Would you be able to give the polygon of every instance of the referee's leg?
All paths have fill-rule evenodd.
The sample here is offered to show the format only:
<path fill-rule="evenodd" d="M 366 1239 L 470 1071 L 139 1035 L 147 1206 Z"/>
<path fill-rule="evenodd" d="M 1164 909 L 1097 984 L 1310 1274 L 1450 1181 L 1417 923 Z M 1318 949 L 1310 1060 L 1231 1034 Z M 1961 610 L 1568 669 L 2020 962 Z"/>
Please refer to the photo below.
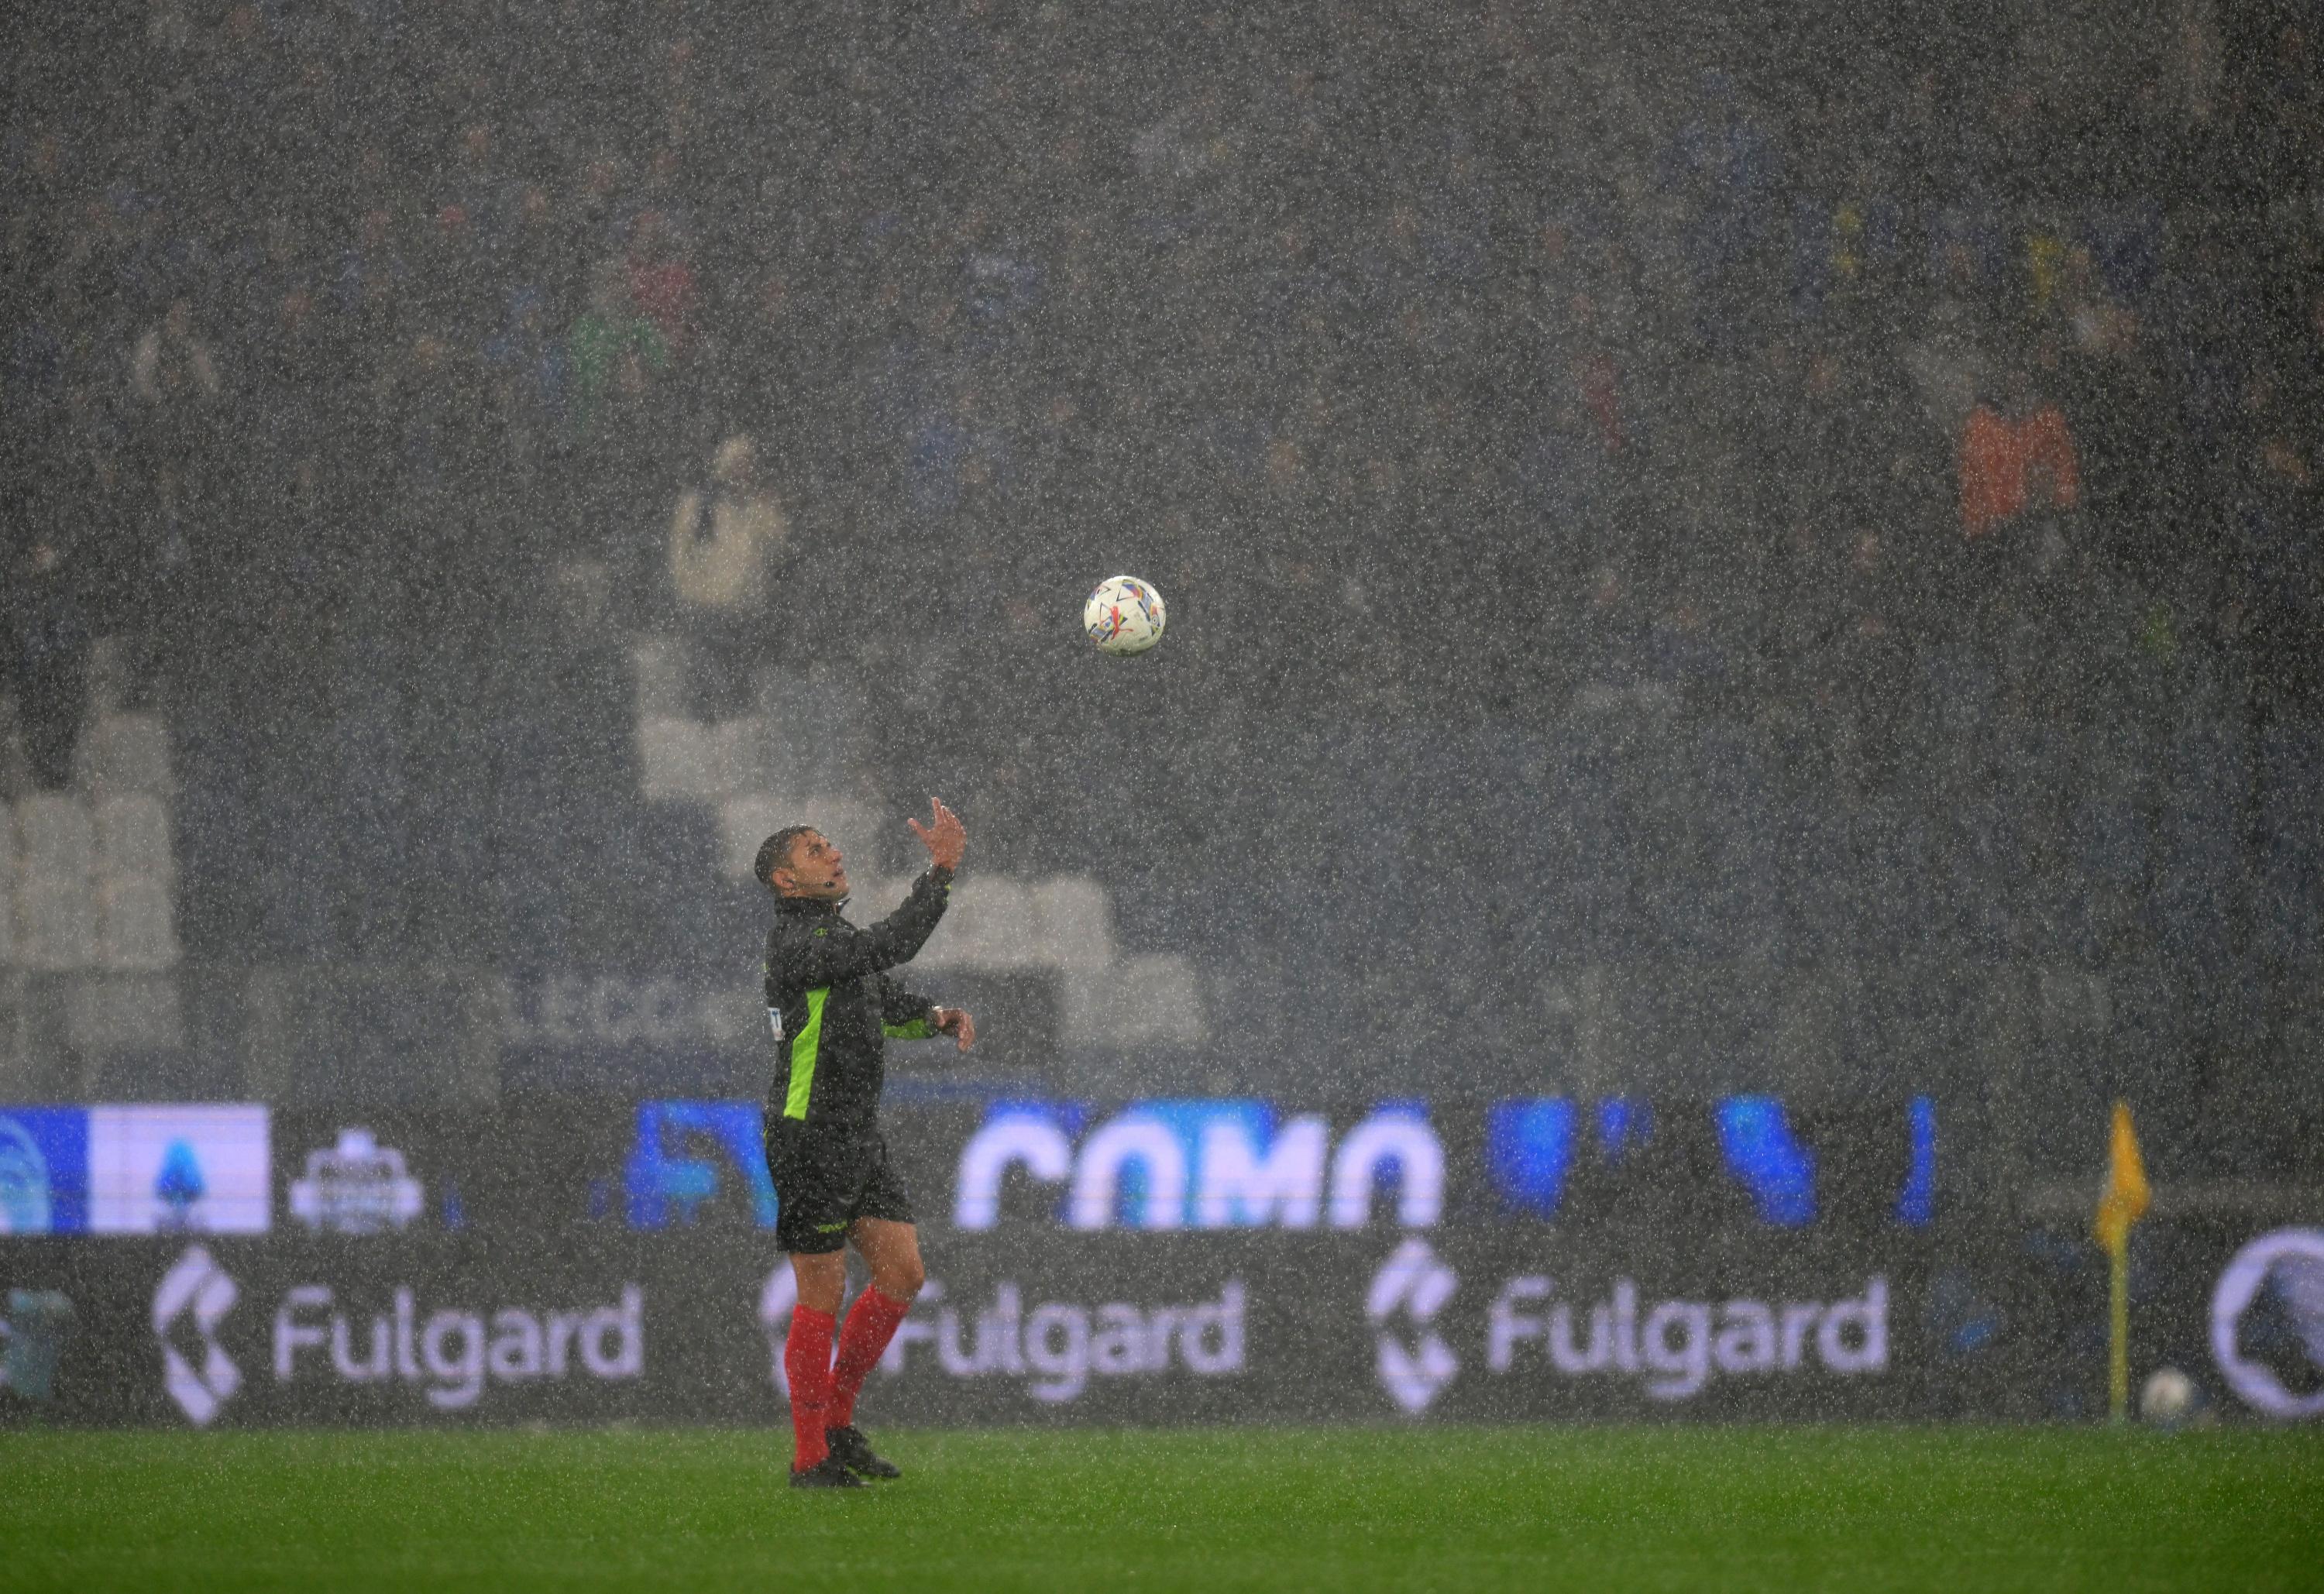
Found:
<path fill-rule="evenodd" d="M 876 1479 L 897 1478 L 900 1470 L 876 1454 L 854 1423 L 854 1404 L 872 1368 L 877 1365 L 926 1279 L 914 1225 L 908 1221 L 863 1216 L 852 1225 L 850 1238 L 871 1268 L 872 1281 L 851 1305 L 840 1335 L 828 1415 L 830 1426 L 826 1440 L 829 1451 L 862 1477 Z"/>
<path fill-rule="evenodd" d="M 837 1469 L 829 1453 L 828 1441 L 834 1386 L 832 1359 L 845 1276 L 844 1250 L 815 1252 L 793 1250 L 790 1256 L 798 1294 L 785 1347 L 785 1366 L 794 1424 L 795 1449 L 792 1474 L 795 1485 L 844 1481 L 826 1477 Z"/>
<path fill-rule="evenodd" d="M 872 1273 L 871 1287 L 895 1301 L 909 1304 L 925 1283 L 925 1268 L 918 1243 L 916 1224 L 864 1216 L 854 1221 L 848 1236 L 867 1264 Z"/>
<path fill-rule="evenodd" d="M 789 1256 L 797 1285 L 797 1304 L 835 1317 L 844 1298 L 846 1267 L 844 1248 L 818 1254 L 794 1252 Z"/>

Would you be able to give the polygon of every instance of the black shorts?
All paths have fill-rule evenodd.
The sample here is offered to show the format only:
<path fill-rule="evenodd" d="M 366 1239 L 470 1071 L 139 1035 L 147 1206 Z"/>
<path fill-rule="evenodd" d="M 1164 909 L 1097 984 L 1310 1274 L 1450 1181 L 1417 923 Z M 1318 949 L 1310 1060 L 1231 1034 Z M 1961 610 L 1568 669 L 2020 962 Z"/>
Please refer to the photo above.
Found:
<path fill-rule="evenodd" d="M 837 1144 L 821 1138 L 810 1139 L 770 1124 L 766 1138 L 770 1171 L 778 1198 L 777 1243 L 786 1253 L 826 1254 L 842 1249 L 853 1221 L 866 1217 L 907 1224 L 916 1223 L 904 1187 L 891 1167 L 883 1138 L 876 1133 Z"/>

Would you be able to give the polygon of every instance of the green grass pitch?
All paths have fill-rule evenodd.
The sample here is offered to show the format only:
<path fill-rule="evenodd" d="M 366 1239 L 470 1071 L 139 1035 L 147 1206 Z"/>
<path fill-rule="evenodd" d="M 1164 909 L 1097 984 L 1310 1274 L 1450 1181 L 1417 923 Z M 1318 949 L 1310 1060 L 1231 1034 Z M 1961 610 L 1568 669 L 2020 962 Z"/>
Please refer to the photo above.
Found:
<path fill-rule="evenodd" d="M 873 1435 L 908 1472 L 902 1481 L 850 1496 L 789 1492 L 776 1434 L 736 1432 L 0 1435 L 0 1589 L 208 1589 L 675 1590 L 1097 1589 L 2324 1589 L 2324 1432 L 2220 1431 L 2168 1435 L 2044 1429 L 1718 1428 L 1522 1428 L 889 1433 Z"/>

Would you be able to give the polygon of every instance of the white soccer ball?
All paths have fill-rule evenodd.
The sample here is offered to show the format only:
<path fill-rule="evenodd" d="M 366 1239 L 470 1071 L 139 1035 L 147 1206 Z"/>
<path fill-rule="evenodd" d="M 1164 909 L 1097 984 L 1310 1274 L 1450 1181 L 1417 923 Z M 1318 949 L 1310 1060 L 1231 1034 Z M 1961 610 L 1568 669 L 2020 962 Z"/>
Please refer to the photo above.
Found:
<path fill-rule="evenodd" d="M 2190 1379 L 2176 1368 L 2165 1366 L 2153 1372 L 2143 1386 L 2140 1397 L 2140 1413 L 2146 1422 L 2165 1426 L 2174 1425 L 2185 1420 L 2194 1406 L 2195 1390 Z"/>
<path fill-rule="evenodd" d="M 1164 600 L 1151 584 L 1128 576 L 1114 576 L 1100 583 L 1084 604 L 1084 631 L 1102 651 L 1117 656 L 1135 655 L 1152 648 L 1161 638 L 1167 620 Z"/>

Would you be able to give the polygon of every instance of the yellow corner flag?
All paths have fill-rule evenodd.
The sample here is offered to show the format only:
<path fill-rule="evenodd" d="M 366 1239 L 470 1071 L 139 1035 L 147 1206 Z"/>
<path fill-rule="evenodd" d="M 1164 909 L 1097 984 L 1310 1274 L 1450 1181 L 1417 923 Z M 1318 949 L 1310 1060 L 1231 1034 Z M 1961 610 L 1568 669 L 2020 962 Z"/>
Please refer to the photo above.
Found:
<path fill-rule="evenodd" d="M 2127 1102 L 2117 1101 L 2113 1110 L 2107 1175 L 2096 1211 L 2094 1230 L 2097 1240 L 2110 1255 L 2120 1255 L 2126 1248 L 2130 1229 L 2148 1210 L 2151 1193 Z"/>
<path fill-rule="evenodd" d="M 2116 1424 L 2126 1420 L 2128 1402 L 2127 1245 L 2131 1228 L 2148 1210 L 2151 1193 L 2128 1105 L 2117 1101 L 2113 1110 L 2107 1179 L 2098 1201 L 2094 1220 L 2094 1236 L 2110 1258 L 2109 1413 Z"/>

